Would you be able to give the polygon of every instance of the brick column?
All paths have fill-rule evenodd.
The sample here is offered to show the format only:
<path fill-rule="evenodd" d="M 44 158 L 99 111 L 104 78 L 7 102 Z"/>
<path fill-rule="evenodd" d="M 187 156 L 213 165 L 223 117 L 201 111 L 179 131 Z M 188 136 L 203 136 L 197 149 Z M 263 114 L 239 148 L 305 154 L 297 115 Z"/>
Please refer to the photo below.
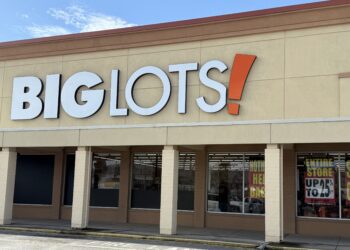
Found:
<path fill-rule="evenodd" d="M 0 154 L 0 225 L 11 224 L 12 218 L 13 203 L 15 182 L 16 166 L 17 154 L 14 148 L 3 148 Z"/>
<path fill-rule="evenodd" d="M 282 152 L 278 144 L 269 144 L 265 150 L 265 242 L 280 242 L 283 238 L 283 202 L 283 185 L 282 179 L 283 174 L 282 167 Z"/>
<path fill-rule="evenodd" d="M 81 229 L 88 227 L 89 209 L 90 197 L 91 175 L 91 162 L 92 158 L 91 149 L 88 147 L 78 147 L 75 157 L 75 166 L 74 179 L 73 198 L 72 211 L 71 226 L 72 228 Z"/>
<path fill-rule="evenodd" d="M 177 212 L 178 178 L 178 160 L 179 154 L 177 148 L 173 146 L 165 146 L 162 152 L 162 165 L 161 188 L 161 197 L 160 220 L 160 233 L 168 235 L 176 234 L 177 226 Z"/>

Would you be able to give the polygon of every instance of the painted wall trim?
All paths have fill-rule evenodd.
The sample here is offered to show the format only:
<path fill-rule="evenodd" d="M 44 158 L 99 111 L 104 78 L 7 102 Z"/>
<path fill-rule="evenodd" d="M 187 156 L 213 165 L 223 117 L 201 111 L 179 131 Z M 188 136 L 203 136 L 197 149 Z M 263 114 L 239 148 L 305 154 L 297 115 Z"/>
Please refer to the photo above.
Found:
<path fill-rule="evenodd" d="M 314 123 L 349 122 L 350 122 L 350 117 L 333 117 L 331 118 L 315 118 L 293 119 L 285 119 L 263 120 L 236 121 L 207 122 L 178 123 L 145 124 L 121 125 L 103 125 L 81 126 L 52 127 L 23 128 L 1 128 L 0 132 L 18 132 L 41 131 L 53 131 L 76 130 L 84 130 L 107 129 L 123 129 L 146 128 L 159 128 L 182 127 L 187 127 L 210 126 L 224 126 L 247 125 L 262 125 L 285 124 L 293 124 Z"/>

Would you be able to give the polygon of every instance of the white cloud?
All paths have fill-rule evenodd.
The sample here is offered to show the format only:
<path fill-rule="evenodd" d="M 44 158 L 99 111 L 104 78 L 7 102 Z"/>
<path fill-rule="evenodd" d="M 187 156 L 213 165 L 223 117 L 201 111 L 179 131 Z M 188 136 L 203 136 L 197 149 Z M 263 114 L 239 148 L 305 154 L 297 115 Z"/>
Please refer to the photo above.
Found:
<path fill-rule="evenodd" d="M 33 25 L 28 27 L 27 28 L 27 29 L 32 36 L 33 37 L 46 37 L 50 36 L 63 35 L 71 33 L 70 31 L 64 28 L 59 26 L 41 25 Z"/>
<path fill-rule="evenodd" d="M 64 9 L 60 9 L 52 8 L 47 11 L 47 14 L 56 19 L 60 21 L 63 21 L 62 25 L 38 25 L 36 24 L 26 27 L 26 30 L 34 37 L 44 37 L 51 36 L 68 34 L 76 32 L 85 32 L 102 30 L 122 28 L 128 27 L 135 26 L 135 24 L 129 23 L 125 20 L 121 18 L 113 16 L 106 15 L 101 13 L 90 12 L 78 6 L 74 5 L 68 7 Z"/>
<path fill-rule="evenodd" d="M 79 29 L 87 22 L 87 15 L 85 10 L 78 6 L 73 5 L 75 6 L 66 7 L 65 10 L 52 8 L 47 11 L 48 14 L 53 17 L 59 20 L 63 20 L 66 25 L 71 25 Z"/>
<path fill-rule="evenodd" d="M 123 19 L 109 16 L 101 15 L 95 15 L 89 17 L 89 22 L 86 23 L 81 30 L 81 32 L 85 32 L 103 30 L 121 28 L 136 26 L 134 24 L 130 24 L 128 23 L 124 20 Z"/>
<path fill-rule="evenodd" d="M 48 14 L 57 19 L 64 21 L 65 25 L 70 25 L 77 29 L 81 32 L 85 32 L 101 30 L 121 28 L 135 26 L 135 24 L 128 23 L 128 22 L 118 17 L 110 16 L 99 13 L 89 12 L 79 6 L 73 5 L 63 10 L 61 9 L 55 9 L 53 8 L 49 9 Z"/>

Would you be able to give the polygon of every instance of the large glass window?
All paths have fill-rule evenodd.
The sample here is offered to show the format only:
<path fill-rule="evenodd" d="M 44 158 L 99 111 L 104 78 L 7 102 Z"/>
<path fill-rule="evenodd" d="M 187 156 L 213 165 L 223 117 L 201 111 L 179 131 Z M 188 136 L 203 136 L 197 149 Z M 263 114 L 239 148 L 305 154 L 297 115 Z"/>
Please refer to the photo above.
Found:
<path fill-rule="evenodd" d="M 120 164 L 120 154 L 98 153 L 93 154 L 92 163 L 91 185 L 90 200 L 90 206 L 109 207 L 117 207 L 119 202 Z M 72 205 L 73 195 L 74 178 L 75 164 L 75 154 L 68 154 L 66 158 L 65 184 L 64 195 L 64 205 Z"/>
<path fill-rule="evenodd" d="M 54 169 L 55 155 L 17 155 L 16 181 L 15 179 L 14 203 L 25 204 L 40 204 L 47 205 L 52 204 L 53 178 L 54 173 Z"/>
<path fill-rule="evenodd" d="M 250 153 L 248 154 L 244 154 L 245 167 L 244 170 L 245 175 L 244 184 L 245 182 L 244 207 L 245 213 L 260 214 L 265 214 L 265 176 L 264 155 L 257 153 Z"/>
<path fill-rule="evenodd" d="M 178 210 L 194 210 L 194 185 L 195 175 L 196 155 L 193 153 L 179 153 L 178 180 Z"/>
<path fill-rule="evenodd" d="M 209 163 L 207 207 L 208 211 L 217 212 L 224 212 L 247 213 L 262 214 L 265 212 L 264 191 L 264 155 L 261 153 L 249 153 L 245 154 L 241 153 L 209 153 L 208 158 Z"/>
<path fill-rule="evenodd" d="M 110 207 L 117 207 L 119 202 L 120 169 L 120 164 L 121 162 L 119 154 L 99 153 L 93 153 L 92 166 L 91 185 L 90 204 L 91 206 Z"/>
<path fill-rule="evenodd" d="M 162 157 L 161 153 L 134 153 L 132 161 L 132 181 L 131 204 L 131 208 L 145 208 L 160 209 L 161 182 L 161 173 Z"/>
<path fill-rule="evenodd" d="M 312 153 L 298 153 L 297 158 L 297 198 L 298 216 L 330 218 L 342 218 L 349 219 L 350 217 L 350 164 L 350 157 L 349 153 L 336 153 L 338 152 L 320 153 L 314 152 Z"/>

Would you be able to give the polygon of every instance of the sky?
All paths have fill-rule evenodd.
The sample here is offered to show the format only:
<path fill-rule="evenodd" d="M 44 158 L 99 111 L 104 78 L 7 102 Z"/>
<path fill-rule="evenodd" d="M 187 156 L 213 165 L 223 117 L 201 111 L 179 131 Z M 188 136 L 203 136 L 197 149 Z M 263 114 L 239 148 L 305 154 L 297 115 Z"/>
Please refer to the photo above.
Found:
<path fill-rule="evenodd" d="M 174 1 L 158 0 L 60 0 L 6 0 L 1 2 L 0 15 L 0 42 L 68 34 L 134 26 L 197 18 L 234 13 L 291 5 L 314 2 L 318 0 L 191 0 L 178 0 Z"/>

